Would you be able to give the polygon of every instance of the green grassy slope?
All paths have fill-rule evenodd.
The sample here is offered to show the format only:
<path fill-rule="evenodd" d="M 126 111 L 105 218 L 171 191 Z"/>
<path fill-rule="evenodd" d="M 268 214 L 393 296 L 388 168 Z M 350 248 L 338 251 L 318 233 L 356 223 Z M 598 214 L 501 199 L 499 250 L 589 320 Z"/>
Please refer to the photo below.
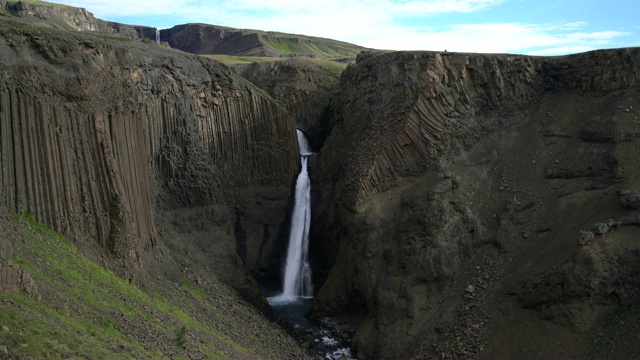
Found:
<path fill-rule="evenodd" d="M 284 58 L 270 57 L 237 56 L 229 55 L 202 55 L 205 57 L 214 59 L 224 64 L 229 66 L 242 65 L 259 62 L 265 62 L 282 61 Z M 334 75 L 339 77 L 341 75 L 342 71 L 346 69 L 347 64 L 324 59 L 310 58 L 305 58 L 303 57 L 298 59 L 301 61 L 307 61 L 321 66 L 325 68 Z"/>
<path fill-rule="evenodd" d="M 249 29 L 236 29 L 214 25 L 202 24 L 204 25 L 227 30 L 228 31 L 238 31 L 245 35 L 255 33 L 259 35 L 261 41 L 265 47 L 281 55 L 311 55 L 318 58 L 334 60 L 353 58 L 363 50 L 372 50 L 355 44 L 327 38 L 317 37 L 298 34 L 293 34 L 278 32 Z"/>
<path fill-rule="evenodd" d="M 0 326 L 6 326 L 9 331 L 0 331 L 0 345 L 6 346 L 11 357 L 60 359 L 72 357 L 78 359 L 173 358 L 206 358 L 211 359 L 260 358 L 261 346 L 250 336 L 230 338 L 225 333 L 242 334 L 244 324 L 227 307 L 230 303 L 215 303 L 214 295 L 185 279 L 179 284 L 166 282 L 152 284 L 147 294 L 80 254 L 76 248 L 61 235 L 35 221 L 29 214 L 12 216 L 25 240 L 16 247 L 11 262 L 28 271 L 39 287 L 41 301 L 32 299 L 22 293 L 0 292 Z"/>

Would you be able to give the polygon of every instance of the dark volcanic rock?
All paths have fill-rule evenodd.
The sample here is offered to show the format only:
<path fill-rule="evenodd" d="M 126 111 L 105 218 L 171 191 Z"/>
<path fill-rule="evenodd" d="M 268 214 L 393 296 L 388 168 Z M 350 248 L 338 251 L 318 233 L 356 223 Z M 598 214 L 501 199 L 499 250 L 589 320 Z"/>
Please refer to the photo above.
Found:
<path fill-rule="evenodd" d="M 337 75 L 331 73 L 327 68 L 309 61 L 297 59 L 290 59 L 281 61 L 256 63 L 237 67 L 238 73 L 245 78 L 266 91 L 274 98 L 282 102 L 287 109 L 296 119 L 297 126 L 306 134 L 312 146 L 317 150 L 321 147 L 332 128 L 332 117 L 336 115 L 335 105 L 338 101 L 339 85 L 339 79 Z"/>
<path fill-rule="evenodd" d="M 144 272 L 142 261 L 145 249 L 153 249 L 161 237 L 183 252 L 199 251 L 206 244 L 207 254 L 198 258 L 239 288 L 253 284 L 236 254 L 233 230 L 235 206 L 250 207 L 255 214 L 264 214 L 244 223 L 248 236 L 247 266 L 252 270 L 267 266 L 282 221 L 285 217 L 290 190 L 299 162 L 293 117 L 259 90 L 217 62 L 133 40 L 112 40 L 87 33 L 69 32 L 26 25 L 7 19 L 0 23 L 0 138 L 0 181 L 4 203 L 10 209 L 32 212 L 35 218 L 75 240 L 81 249 L 98 256 L 103 248 L 111 254 L 116 272 L 135 278 Z M 258 256 L 258 243 L 266 243 Z M 182 218 L 183 223 L 174 224 L 174 218 Z M 270 229 L 266 240 L 262 232 Z"/>
<path fill-rule="evenodd" d="M 370 358 L 444 357 L 449 358 L 521 356 L 587 356 L 590 348 L 582 346 L 610 312 L 638 300 L 638 276 L 632 258 L 640 249 L 633 214 L 619 204 L 617 190 L 638 187 L 639 166 L 635 132 L 639 131 L 637 89 L 640 83 L 640 48 L 601 51 L 555 58 L 420 52 L 366 53 L 342 76 L 342 122 L 328 139 L 320 155 L 319 176 L 323 192 L 314 217 L 318 223 L 313 245 L 333 267 L 318 294 L 314 310 L 317 316 L 339 316 L 356 328 L 354 340 L 358 353 Z M 588 229 L 606 219 L 620 219 L 620 231 L 598 231 L 587 247 L 578 247 L 576 229 Z M 571 340 L 558 347 L 551 339 L 564 333 Z M 548 321 L 559 326 L 555 331 L 543 331 Z M 472 283 L 474 292 L 464 292 Z M 572 311 L 573 307 L 590 310 Z"/>
<path fill-rule="evenodd" d="M 633 208 L 637 210 L 640 210 L 640 194 L 636 192 L 633 192 L 629 190 L 624 190 L 619 193 L 622 204 L 627 207 Z"/>
<path fill-rule="evenodd" d="M 198 54 L 220 54 L 237 55 L 264 56 L 277 55 L 265 53 L 263 49 L 257 33 L 252 33 L 246 34 L 241 31 L 234 29 L 221 28 L 203 24 L 185 24 L 161 31 L 162 37 L 168 39 L 169 46 L 188 52 Z"/>
<path fill-rule="evenodd" d="M 29 272 L 25 270 L 16 264 L 10 264 L 6 265 L 0 265 L 0 292 L 4 291 L 9 292 L 21 292 L 30 298 L 39 299 L 39 293 L 37 284 L 32 278 Z"/>

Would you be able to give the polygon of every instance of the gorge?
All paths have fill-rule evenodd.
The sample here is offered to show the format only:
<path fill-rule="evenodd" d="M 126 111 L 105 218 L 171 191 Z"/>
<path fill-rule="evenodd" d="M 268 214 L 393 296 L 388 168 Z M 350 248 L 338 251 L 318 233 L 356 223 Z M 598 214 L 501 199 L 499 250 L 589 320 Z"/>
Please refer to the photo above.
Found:
<path fill-rule="evenodd" d="M 309 317 L 351 337 L 353 348 L 361 359 L 506 358 L 637 358 L 640 333 L 640 146 L 640 48 L 611 49 L 558 57 L 438 52 L 386 52 L 327 42 L 333 57 L 287 56 L 268 62 L 224 64 L 208 55 L 242 43 L 244 54 L 274 55 L 278 42 L 291 37 L 190 24 L 163 30 L 100 21 L 83 9 L 0 0 L 0 326 L 0 343 L 9 358 L 33 357 L 164 358 L 306 358 L 308 350 L 283 329 L 257 285 L 279 283 L 290 240 L 302 240 L 307 231 L 311 280 L 284 279 L 285 297 L 315 296 Z M 308 184 L 311 208 L 300 212 L 304 221 L 294 219 L 296 177 Z M 304 273 L 305 255 L 292 257 L 292 274 Z M 303 37 L 300 52 L 321 40 Z M 300 130 L 306 134 L 315 155 L 304 149 Z M 347 67 L 342 60 L 356 60 Z"/>

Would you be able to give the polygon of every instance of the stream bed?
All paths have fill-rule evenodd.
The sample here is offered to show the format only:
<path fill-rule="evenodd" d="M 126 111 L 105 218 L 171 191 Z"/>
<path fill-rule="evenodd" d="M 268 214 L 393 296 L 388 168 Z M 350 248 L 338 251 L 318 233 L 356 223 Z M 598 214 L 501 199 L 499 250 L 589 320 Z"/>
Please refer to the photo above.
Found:
<path fill-rule="evenodd" d="M 343 335 L 339 335 L 317 321 L 309 319 L 307 316 L 311 309 L 313 302 L 313 297 L 300 297 L 293 301 L 282 302 L 269 300 L 271 306 L 275 314 L 286 322 L 289 326 L 295 337 L 307 345 L 309 352 L 311 356 L 329 360 L 334 360 L 355 359 L 355 352 L 349 348 L 349 339 Z"/>

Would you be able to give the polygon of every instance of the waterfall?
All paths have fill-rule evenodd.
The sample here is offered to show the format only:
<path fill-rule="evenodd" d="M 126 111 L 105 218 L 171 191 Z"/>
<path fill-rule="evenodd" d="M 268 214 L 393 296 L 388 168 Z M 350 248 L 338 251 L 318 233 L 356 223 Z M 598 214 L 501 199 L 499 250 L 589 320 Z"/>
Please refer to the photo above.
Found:
<path fill-rule="evenodd" d="M 157 44 L 160 44 L 161 43 L 160 36 L 160 30 L 158 29 L 156 29 L 155 40 Z"/>
<path fill-rule="evenodd" d="M 297 129 L 298 140 L 302 166 L 300 173 L 296 181 L 294 207 L 292 215 L 289 241 L 285 269 L 283 279 L 283 290 L 281 294 L 269 299 L 269 303 L 282 303 L 295 301 L 301 297 L 313 297 L 313 290 L 311 280 L 311 269 L 308 261 L 309 239 L 309 231 L 311 214 L 310 207 L 310 182 L 307 170 L 307 157 L 312 154 L 304 133 Z"/>

